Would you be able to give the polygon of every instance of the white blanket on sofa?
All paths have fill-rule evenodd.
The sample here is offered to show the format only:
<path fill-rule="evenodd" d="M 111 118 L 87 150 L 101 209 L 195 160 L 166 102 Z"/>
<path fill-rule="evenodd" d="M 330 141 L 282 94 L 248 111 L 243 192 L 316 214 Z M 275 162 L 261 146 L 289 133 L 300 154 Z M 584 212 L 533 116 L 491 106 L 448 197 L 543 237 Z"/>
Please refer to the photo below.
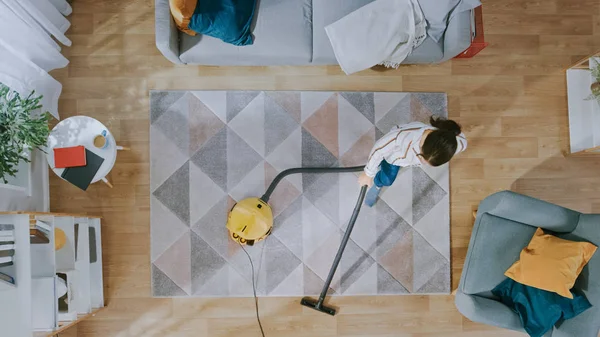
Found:
<path fill-rule="evenodd" d="M 417 0 L 377 0 L 362 7 L 339 20 L 329 25 L 325 29 L 331 43 L 338 62 L 345 73 L 350 74 L 369 68 L 378 64 L 397 68 L 400 64 L 426 37 L 426 22 Z"/>

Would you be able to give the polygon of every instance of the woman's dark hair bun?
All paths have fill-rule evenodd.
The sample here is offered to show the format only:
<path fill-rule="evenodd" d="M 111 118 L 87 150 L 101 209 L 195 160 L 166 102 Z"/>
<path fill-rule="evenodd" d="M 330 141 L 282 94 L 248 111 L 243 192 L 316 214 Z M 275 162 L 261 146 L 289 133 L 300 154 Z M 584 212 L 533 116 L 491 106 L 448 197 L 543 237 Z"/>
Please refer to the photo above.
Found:
<path fill-rule="evenodd" d="M 444 131 L 448 131 L 453 133 L 457 136 L 461 134 L 461 126 L 457 123 L 455 121 L 446 119 L 441 117 L 432 117 L 434 116 L 430 117 L 430 124 L 434 127 L 440 130 Z"/>

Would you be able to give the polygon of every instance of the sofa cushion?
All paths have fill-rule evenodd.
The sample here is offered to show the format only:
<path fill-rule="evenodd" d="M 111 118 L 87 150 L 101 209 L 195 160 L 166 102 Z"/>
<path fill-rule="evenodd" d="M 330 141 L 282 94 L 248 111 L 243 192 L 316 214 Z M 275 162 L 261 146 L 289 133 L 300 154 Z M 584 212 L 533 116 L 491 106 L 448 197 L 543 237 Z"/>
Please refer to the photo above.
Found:
<path fill-rule="evenodd" d="M 227 44 L 218 39 L 204 35 L 190 36 L 180 33 L 180 58 L 182 62 L 195 64 L 214 65 L 283 65 L 309 64 L 312 56 L 311 47 L 312 43 L 311 6 L 311 0 L 260 0 L 256 9 L 255 17 L 256 21 L 252 30 L 255 39 L 253 45 L 240 47 Z"/>
<path fill-rule="evenodd" d="M 208 1 L 199 1 L 189 24 L 190 29 L 202 34 L 218 38 L 223 41 L 238 46 L 251 45 L 253 41 L 250 29 L 255 10 L 256 4 L 256 0 L 212 0 Z"/>
<path fill-rule="evenodd" d="M 169 0 L 170 11 L 176 26 L 181 31 L 187 34 L 193 36 L 197 34 L 193 30 L 189 29 L 189 24 L 192 17 L 197 4 L 197 0 Z"/>
<path fill-rule="evenodd" d="M 483 294 L 488 293 L 497 285 L 505 279 L 504 272 L 517 260 L 522 249 L 528 244 L 537 228 L 484 213 L 477 220 L 474 227 L 463 273 L 463 280 L 461 280 L 462 292 L 466 294 Z"/>
<path fill-rule="evenodd" d="M 325 31 L 325 27 L 333 23 L 352 12 L 375 0 L 313 0 L 313 48 L 312 59 L 314 64 L 324 64 L 333 65 L 338 64 L 329 39 Z M 403 63 L 417 64 L 418 63 L 432 63 L 441 61 L 443 58 L 443 41 L 437 42 L 428 37 L 425 41 L 408 56 Z"/>

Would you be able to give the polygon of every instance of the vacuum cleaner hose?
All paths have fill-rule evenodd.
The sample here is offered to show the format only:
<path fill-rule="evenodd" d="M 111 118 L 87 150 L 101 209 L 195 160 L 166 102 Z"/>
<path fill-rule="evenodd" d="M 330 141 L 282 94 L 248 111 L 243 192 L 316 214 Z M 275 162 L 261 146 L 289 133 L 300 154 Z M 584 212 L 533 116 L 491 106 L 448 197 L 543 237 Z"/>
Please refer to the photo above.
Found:
<path fill-rule="evenodd" d="M 288 175 L 299 173 L 331 173 L 358 172 L 364 170 L 364 164 L 363 166 L 345 167 L 317 167 L 295 168 L 288 169 L 283 171 L 279 173 L 271 183 L 268 188 L 264 195 L 260 199 L 267 203 L 271 195 L 280 181 Z"/>

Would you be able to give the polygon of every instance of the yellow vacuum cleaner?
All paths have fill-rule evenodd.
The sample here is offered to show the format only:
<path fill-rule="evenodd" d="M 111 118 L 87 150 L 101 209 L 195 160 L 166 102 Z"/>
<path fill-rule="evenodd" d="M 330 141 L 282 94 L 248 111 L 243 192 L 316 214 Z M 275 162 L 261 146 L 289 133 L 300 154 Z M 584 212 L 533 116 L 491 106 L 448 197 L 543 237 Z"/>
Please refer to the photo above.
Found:
<path fill-rule="evenodd" d="M 268 188 L 264 195 L 261 198 L 255 197 L 244 199 L 234 205 L 229 213 L 226 227 L 229 231 L 231 238 L 241 244 L 253 245 L 256 242 L 264 239 L 271 233 L 273 224 L 273 216 L 271 208 L 268 203 L 270 197 L 278 183 L 287 175 L 298 173 L 329 173 L 356 172 L 364 170 L 364 166 L 356 166 L 343 168 L 296 168 L 285 170 L 278 174 Z M 324 303 L 329 287 L 351 234 L 367 191 L 367 186 L 362 186 L 357 202 L 345 233 L 334 260 L 328 276 L 317 301 L 305 296 L 301 301 L 301 305 L 305 306 L 330 315 L 335 315 L 337 310 L 333 307 L 325 306 Z M 257 307 L 257 319 L 258 317 L 258 305 Z M 252 278 L 254 283 L 254 275 Z"/>
<path fill-rule="evenodd" d="M 365 166 L 356 166 L 354 167 L 323 167 L 301 168 L 294 168 L 285 170 L 278 174 L 270 185 L 265 193 L 262 197 L 253 197 L 244 199 L 234 205 L 229 213 L 226 226 L 232 239 L 242 244 L 252 245 L 257 242 L 266 238 L 271 232 L 273 224 L 273 216 L 271 208 L 268 203 L 270 197 L 279 182 L 285 177 L 291 174 L 304 173 L 331 173 L 354 172 L 362 171 Z"/>

